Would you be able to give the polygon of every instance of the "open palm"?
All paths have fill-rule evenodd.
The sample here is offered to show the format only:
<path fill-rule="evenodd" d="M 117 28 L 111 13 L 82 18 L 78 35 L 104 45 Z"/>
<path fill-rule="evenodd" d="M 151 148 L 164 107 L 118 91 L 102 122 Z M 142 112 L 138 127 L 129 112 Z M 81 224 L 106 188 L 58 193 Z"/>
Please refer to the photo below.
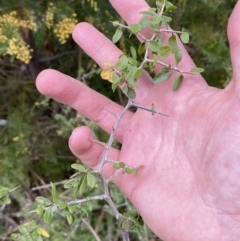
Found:
<path fill-rule="evenodd" d="M 110 153 L 111 159 L 122 161 L 134 167 L 143 165 L 140 177 L 129 175 L 124 175 L 116 179 L 116 183 L 139 211 L 147 225 L 160 237 L 166 241 L 235 241 L 240 240 L 240 125 L 240 99 L 238 90 L 240 83 L 240 34 L 238 30 L 240 23 L 240 4 L 239 0 L 229 21 L 228 32 L 233 68 L 233 79 L 226 89 L 222 90 L 209 87 L 200 75 L 187 75 L 182 86 L 176 93 L 171 90 L 172 78 L 165 83 L 154 85 L 147 74 L 138 80 L 137 98 L 133 101 L 149 108 L 153 102 L 156 110 L 170 116 L 153 115 L 148 112 L 138 109 L 136 113 L 127 112 L 124 117 L 117 132 L 117 138 L 122 144 L 121 151 L 112 149 Z M 109 112 L 121 113 L 122 107 L 103 96 L 95 92 L 80 82 L 53 70 L 45 70 L 37 77 L 37 86 L 40 92 L 62 103 L 67 104 L 94 121 L 107 132 L 111 132 L 115 117 Z M 73 33 L 74 40 L 103 68 L 105 62 L 115 63 L 122 52 L 93 27 L 85 22 L 77 25 Z M 93 168 L 97 167 L 104 151 L 102 147 L 91 141 L 92 133 L 87 127 L 80 127 L 73 132 L 69 142 L 72 152 L 87 164 Z M 142 16 L 138 13 L 149 8 L 144 0 L 110 0 L 111 3 L 128 24 L 137 23 Z M 179 65 L 180 69 L 189 70 L 195 65 L 184 49 L 184 56 Z M 114 171 L 110 165 L 105 168 L 105 175 L 110 176 Z"/>

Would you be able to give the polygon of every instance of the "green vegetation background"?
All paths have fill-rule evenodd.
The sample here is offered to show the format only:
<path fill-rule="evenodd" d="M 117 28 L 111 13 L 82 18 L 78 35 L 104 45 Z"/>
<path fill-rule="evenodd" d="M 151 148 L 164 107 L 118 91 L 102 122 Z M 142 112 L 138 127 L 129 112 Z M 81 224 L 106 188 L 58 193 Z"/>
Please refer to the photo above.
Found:
<path fill-rule="evenodd" d="M 50 196 L 49 188 L 34 190 L 34 188 L 53 182 L 57 182 L 66 179 L 73 173 L 69 165 L 75 162 L 79 162 L 71 153 L 68 147 L 68 138 L 74 128 L 83 125 L 88 125 L 92 127 L 97 138 L 104 141 L 108 136 L 93 123 L 74 111 L 40 95 L 35 88 L 35 78 L 40 71 L 47 68 L 53 68 L 78 79 L 87 85 L 121 104 L 125 104 L 125 98 L 120 92 L 112 93 L 110 84 L 106 81 L 101 80 L 99 76 L 99 70 L 95 63 L 85 55 L 70 37 L 65 45 L 60 44 L 54 33 L 48 30 L 42 22 L 50 0 L 24 0 L 20 1 L 10 0 L 1 2 L 0 15 L 14 10 L 19 11 L 27 8 L 32 13 L 39 27 L 37 31 L 28 33 L 31 38 L 28 43 L 34 50 L 34 58 L 27 65 L 9 56 L 1 56 L 0 63 L 0 120 L 6 120 L 6 125 L 0 125 L 0 185 L 12 188 L 22 186 L 11 195 L 12 203 L 3 209 L 0 208 L 0 240 L 9 240 L 9 234 L 21 223 L 32 218 L 28 212 L 36 206 L 34 200 L 37 195 Z M 184 28 L 190 33 L 191 41 L 186 47 L 198 66 L 205 69 L 203 75 L 211 86 L 222 88 L 231 80 L 231 66 L 226 31 L 227 21 L 237 0 L 201 0 L 197 1 L 189 0 L 171 1 L 178 6 L 179 10 L 172 14 L 174 20 L 172 26 L 176 30 Z M 71 228 L 60 216 L 51 226 L 45 227 L 51 235 L 50 240 L 95 240 L 88 228 L 82 220 L 89 220 L 102 240 L 120 240 L 114 218 L 109 215 L 110 211 L 103 203 L 97 202 L 88 217 L 79 214 Z M 93 1 L 82 0 L 68 1 L 59 0 L 50 2 L 58 5 L 62 12 L 75 11 L 78 21 L 90 21 L 110 39 L 115 29 L 109 21 L 120 19 L 107 1 L 97 0 Z M 129 44 L 137 45 L 137 40 L 129 40 L 127 35 L 118 45 L 126 52 Z M 121 202 L 124 198 L 114 189 L 117 202 Z M 148 0 L 150 5 L 154 7 L 154 1 Z M 159 240 L 153 235 L 149 234 L 153 240 Z M 133 234 L 134 240 L 139 240 L 138 236 Z M 97 3 L 98 11 L 93 10 Z"/>

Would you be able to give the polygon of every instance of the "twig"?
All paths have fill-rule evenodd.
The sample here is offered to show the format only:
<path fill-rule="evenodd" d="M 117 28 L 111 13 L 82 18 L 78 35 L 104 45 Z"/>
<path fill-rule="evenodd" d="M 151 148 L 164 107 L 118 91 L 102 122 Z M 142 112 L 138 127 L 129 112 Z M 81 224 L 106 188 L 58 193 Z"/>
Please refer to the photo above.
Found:
<path fill-rule="evenodd" d="M 82 221 L 87 227 L 93 235 L 95 237 L 96 241 L 101 241 L 101 240 L 94 229 L 92 227 L 85 219 L 82 219 Z"/>
<path fill-rule="evenodd" d="M 72 201 L 68 202 L 67 205 L 75 205 L 83 203 L 90 201 L 97 200 L 106 200 L 106 198 L 107 198 L 105 194 L 101 194 L 103 195 L 98 195 L 91 197 L 86 198 Z"/>
<path fill-rule="evenodd" d="M 31 191 L 35 191 L 48 188 L 51 188 L 51 184 L 48 184 L 44 185 L 31 188 Z M 68 179 L 66 180 L 65 180 L 58 182 L 54 183 L 55 186 L 64 184 L 70 180 Z"/>

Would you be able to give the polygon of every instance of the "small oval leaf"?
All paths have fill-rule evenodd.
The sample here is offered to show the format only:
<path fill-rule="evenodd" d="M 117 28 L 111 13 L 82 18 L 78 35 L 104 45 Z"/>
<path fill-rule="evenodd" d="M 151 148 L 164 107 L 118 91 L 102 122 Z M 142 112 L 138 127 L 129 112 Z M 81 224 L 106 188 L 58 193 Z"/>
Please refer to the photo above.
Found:
<path fill-rule="evenodd" d="M 149 49 L 153 52 L 156 52 L 157 53 L 159 49 L 160 46 L 159 45 L 156 41 L 150 41 L 149 43 L 148 41 L 148 45 Z"/>
<path fill-rule="evenodd" d="M 136 98 L 136 94 L 134 90 L 135 89 L 129 88 L 128 87 L 127 96 L 131 99 L 135 99 Z"/>
<path fill-rule="evenodd" d="M 118 164 L 120 163 L 114 163 L 113 166 L 113 168 L 117 170 L 117 169 L 121 169 L 122 167 Z"/>
<path fill-rule="evenodd" d="M 140 30 L 141 32 L 142 26 L 139 24 L 134 24 L 130 26 L 130 31 L 134 34 L 138 33 Z"/>
<path fill-rule="evenodd" d="M 121 28 L 119 27 L 118 27 L 115 32 L 112 38 L 113 43 L 115 43 L 119 41 L 119 40 L 122 36 L 123 32 Z"/>
<path fill-rule="evenodd" d="M 173 82 L 173 86 L 172 87 L 173 91 L 177 91 L 180 87 L 183 81 L 183 76 L 184 75 L 180 74 L 177 76 L 176 77 Z"/>
<path fill-rule="evenodd" d="M 95 176 L 93 174 L 89 173 L 87 175 L 87 185 L 91 188 L 93 188 L 95 186 L 96 180 Z"/>
<path fill-rule="evenodd" d="M 156 76 L 154 78 L 154 83 L 160 83 L 167 80 L 167 78 L 168 80 L 171 74 L 171 70 L 170 72 L 171 69 L 168 67 L 163 67 L 157 75 L 156 73 Z"/>
<path fill-rule="evenodd" d="M 195 73 L 201 73 L 205 70 L 203 68 L 195 67 L 191 69 L 190 72 Z"/>
<path fill-rule="evenodd" d="M 126 55 L 121 55 L 123 56 L 120 56 L 118 61 L 116 65 L 116 68 L 120 70 L 123 70 L 128 67 L 128 59 Z"/>
<path fill-rule="evenodd" d="M 70 212 L 67 212 L 66 216 L 67 218 L 68 223 L 71 224 L 72 224 L 73 220 L 73 217 Z"/>
<path fill-rule="evenodd" d="M 175 61 L 176 65 L 178 65 L 182 58 L 182 53 L 181 49 L 178 49 L 174 54 Z"/>
<path fill-rule="evenodd" d="M 158 53 L 159 57 L 163 59 L 167 58 L 170 54 L 171 54 L 172 50 L 169 46 L 163 46 L 159 48 Z"/>
<path fill-rule="evenodd" d="M 180 36 L 181 39 L 183 43 L 187 44 L 189 41 L 189 34 L 186 32 L 182 32 Z"/>
<path fill-rule="evenodd" d="M 178 49 L 176 37 L 173 33 L 172 35 L 168 40 L 168 44 L 171 48 L 172 49 L 172 53 L 175 53 Z"/>
<path fill-rule="evenodd" d="M 85 172 L 86 171 L 85 167 L 81 164 L 73 164 L 70 166 L 74 169 L 79 171 L 80 172 Z"/>
<path fill-rule="evenodd" d="M 51 223 L 51 222 L 53 218 L 53 211 L 51 207 L 49 209 L 48 207 L 44 213 L 43 218 L 43 219 L 45 223 Z"/>

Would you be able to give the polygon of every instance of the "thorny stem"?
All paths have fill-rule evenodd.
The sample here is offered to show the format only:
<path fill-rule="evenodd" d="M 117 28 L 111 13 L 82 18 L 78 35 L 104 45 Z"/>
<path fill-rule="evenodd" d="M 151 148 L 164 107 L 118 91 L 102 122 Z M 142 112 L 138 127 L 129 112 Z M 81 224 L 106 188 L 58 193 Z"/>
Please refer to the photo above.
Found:
<path fill-rule="evenodd" d="M 176 67 L 170 66 L 170 68 L 176 71 L 181 73 L 182 74 L 190 74 L 195 75 L 196 73 L 189 72 L 187 71 L 183 71 L 179 69 Z M 169 67 L 169 65 L 163 62 L 158 60 L 157 62 L 160 66 L 161 65 L 165 67 Z M 154 62 L 154 60 L 152 59 L 147 58 L 146 61 L 147 62 Z"/>
<path fill-rule="evenodd" d="M 109 153 L 116 135 L 116 131 L 124 115 L 132 105 L 132 100 L 129 98 L 127 103 L 125 107 L 122 112 L 118 115 L 116 117 L 116 121 L 113 127 L 113 129 L 110 135 L 109 139 L 105 148 L 105 152 L 101 161 L 98 169 L 102 183 L 104 191 L 104 198 L 108 203 L 110 207 L 114 214 L 114 215 L 118 222 L 121 229 L 123 240 L 124 241 L 129 241 L 129 238 L 128 231 L 121 227 L 121 224 L 122 216 L 119 212 L 116 206 L 111 197 L 109 190 L 109 184 L 108 186 L 109 181 L 103 176 L 103 169 L 104 165 L 108 160 Z"/>
<path fill-rule="evenodd" d="M 109 139 L 107 143 L 106 150 L 102 159 L 100 163 L 100 165 L 98 169 L 101 176 L 102 176 L 103 167 L 106 162 L 107 162 L 110 149 L 112 145 L 115 138 L 116 131 L 120 123 L 120 122 L 124 115 L 132 105 L 132 100 L 129 98 L 127 103 L 125 107 L 121 113 L 117 116 L 116 117 L 117 119 L 113 127 L 113 129 L 110 135 Z"/>

